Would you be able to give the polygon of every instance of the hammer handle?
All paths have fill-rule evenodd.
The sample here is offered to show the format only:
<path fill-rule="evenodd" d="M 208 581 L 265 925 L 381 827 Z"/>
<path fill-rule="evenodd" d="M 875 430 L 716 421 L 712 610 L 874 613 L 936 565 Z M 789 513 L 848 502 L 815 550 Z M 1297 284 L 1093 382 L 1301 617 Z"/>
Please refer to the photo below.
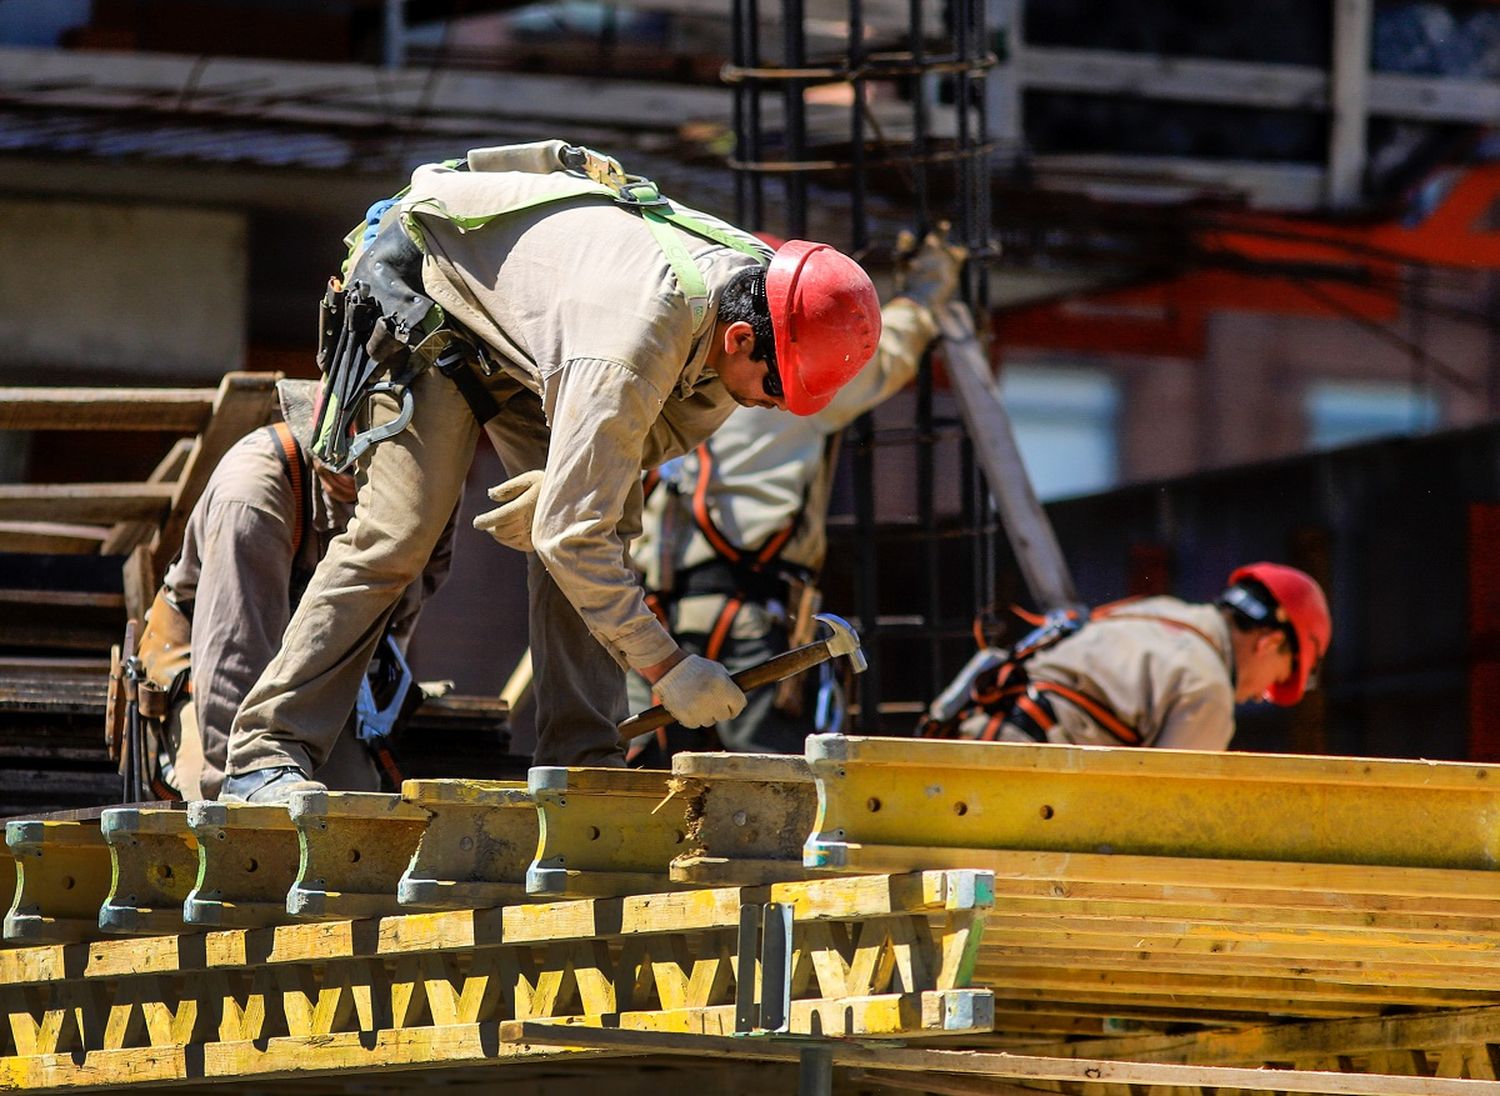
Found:
<path fill-rule="evenodd" d="M 828 660 L 828 642 L 821 641 L 800 646 L 732 675 L 734 682 L 745 692 L 793 676 Z M 676 720 L 662 705 L 656 705 L 626 719 L 619 724 L 617 729 L 623 742 L 669 725 Z"/>

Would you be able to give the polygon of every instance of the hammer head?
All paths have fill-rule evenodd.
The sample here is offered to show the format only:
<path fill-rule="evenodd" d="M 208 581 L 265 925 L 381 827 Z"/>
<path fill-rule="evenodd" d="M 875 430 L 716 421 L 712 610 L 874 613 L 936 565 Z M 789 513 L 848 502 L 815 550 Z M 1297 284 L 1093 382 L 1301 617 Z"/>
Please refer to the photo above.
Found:
<path fill-rule="evenodd" d="M 837 615 L 828 613 L 820 613 L 813 618 L 827 628 L 830 634 L 825 641 L 827 653 L 830 660 L 845 655 L 849 657 L 851 667 L 855 673 L 864 672 L 867 667 L 867 660 L 862 651 L 859 636 L 849 623 Z"/>

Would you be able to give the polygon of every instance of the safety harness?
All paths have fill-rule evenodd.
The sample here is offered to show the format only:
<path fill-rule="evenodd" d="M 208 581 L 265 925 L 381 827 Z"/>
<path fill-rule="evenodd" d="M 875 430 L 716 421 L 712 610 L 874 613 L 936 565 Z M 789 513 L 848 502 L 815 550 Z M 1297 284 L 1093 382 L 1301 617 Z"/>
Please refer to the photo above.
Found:
<path fill-rule="evenodd" d="M 1048 742 L 1047 732 L 1059 723 L 1052 701 L 1060 700 L 1074 706 L 1122 746 L 1143 746 L 1144 737 L 1105 702 L 1069 686 L 1030 678 L 1025 666 L 1036 655 L 1079 633 L 1088 623 L 1112 621 L 1144 621 L 1197 636 L 1217 653 L 1220 648 L 1206 632 L 1187 622 L 1151 614 L 1122 611 L 1140 599 L 1130 598 L 1093 609 L 1075 608 L 1057 610 L 1040 617 L 1015 609 L 1016 614 L 1036 626 L 1008 652 L 989 647 L 975 656 L 955 680 L 930 706 L 919 722 L 917 732 L 920 737 L 959 738 L 961 726 L 980 715 L 988 716 L 976 738 L 993 742 L 1007 723 L 1037 742 Z"/>
<path fill-rule="evenodd" d="M 708 504 L 715 470 L 715 459 L 709 442 L 704 442 L 694 451 L 699 465 L 692 489 L 690 510 L 695 526 L 716 555 L 715 560 L 692 567 L 673 583 L 673 589 L 647 592 L 647 604 L 670 630 L 670 606 L 685 597 L 712 594 L 726 596 L 726 601 L 709 633 L 704 656 L 718 661 L 736 619 L 747 601 L 765 601 L 785 594 L 782 584 L 792 581 L 808 581 L 812 577 L 809 569 L 784 562 L 780 557 L 803 522 L 809 497 L 805 491 L 799 509 L 756 550 L 738 545 L 719 527 Z M 654 469 L 643 482 L 646 496 L 662 487 L 662 475 Z M 680 486 L 669 481 L 664 489 L 683 494 Z"/>
<path fill-rule="evenodd" d="M 605 200 L 640 216 L 664 254 L 689 307 L 695 339 L 710 320 L 708 283 L 678 233 L 679 229 L 769 263 L 770 251 L 753 238 L 721 229 L 677 209 L 649 179 L 626 174 L 616 160 L 580 146 L 562 146 L 552 170 L 570 175 L 576 184 L 479 215 L 456 215 L 436 197 L 398 203 L 399 217 L 380 231 L 348 272 L 348 284 L 332 278 L 322 303 L 318 363 L 325 376 L 313 453 L 336 471 L 344 471 L 371 447 L 405 429 L 414 411 L 410 385 L 431 364 L 455 382 L 481 425 L 499 412 L 476 370 L 485 375 L 495 372 L 481 341 L 455 321 L 424 291 L 420 268 L 427 248 L 418 217 L 434 215 L 465 233 L 544 206 Z M 387 394 L 398 403 L 398 414 L 390 422 L 360 431 L 355 426 L 372 396 Z M 350 234 L 350 241 L 363 241 L 369 233 L 368 219 Z M 465 161 L 447 161 L 449 168 L 465 169 Z"/>

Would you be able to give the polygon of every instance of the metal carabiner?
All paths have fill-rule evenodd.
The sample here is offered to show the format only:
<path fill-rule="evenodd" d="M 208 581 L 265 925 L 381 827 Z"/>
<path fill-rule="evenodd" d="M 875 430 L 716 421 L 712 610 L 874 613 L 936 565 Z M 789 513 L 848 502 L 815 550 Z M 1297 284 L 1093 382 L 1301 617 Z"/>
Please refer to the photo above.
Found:
<path fill-rule="evenodd" d="M 370 386 L 362 396 L 362 403 L 380 394 L 388 394 L 399 400 L 401 406 L 398 415 L 389 422 L 358 433 L 350 439 L 345 458 L 338 467 L 330 466 L 334 472 L 342 472 L 352 465 L 371 447 L 398 434 L 410 424 L 414 410 L 414 400 L 408 386 L 391 381 L 381 381 Z"/>

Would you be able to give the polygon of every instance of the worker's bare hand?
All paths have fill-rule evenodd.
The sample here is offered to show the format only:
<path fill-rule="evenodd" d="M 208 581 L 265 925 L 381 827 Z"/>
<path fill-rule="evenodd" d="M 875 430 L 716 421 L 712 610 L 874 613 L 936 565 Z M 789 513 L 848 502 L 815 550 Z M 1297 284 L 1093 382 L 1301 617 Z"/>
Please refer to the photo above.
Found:
<path fill-rule="evenodd" d="M 968 255 L 965 248 L 948 240 L 949 225 L 944 221 L 927 234 L 918 247 L 914 234 L 905 230 L 898 236 L 896 280 L 899 294 L 912 300 L 935 312 L 941 310 L 953 296 L 957 288 L 961 269 Z"/>
<path fill-rule="evenodd" d="M 745 707 L 746 697 L 724 666 L 717 662 L 694 655 L 689 655 L 654 683 L 654 692 L 660 697 L 662 705 L 684 727 L 705 727 L 737 716 Z"/>

